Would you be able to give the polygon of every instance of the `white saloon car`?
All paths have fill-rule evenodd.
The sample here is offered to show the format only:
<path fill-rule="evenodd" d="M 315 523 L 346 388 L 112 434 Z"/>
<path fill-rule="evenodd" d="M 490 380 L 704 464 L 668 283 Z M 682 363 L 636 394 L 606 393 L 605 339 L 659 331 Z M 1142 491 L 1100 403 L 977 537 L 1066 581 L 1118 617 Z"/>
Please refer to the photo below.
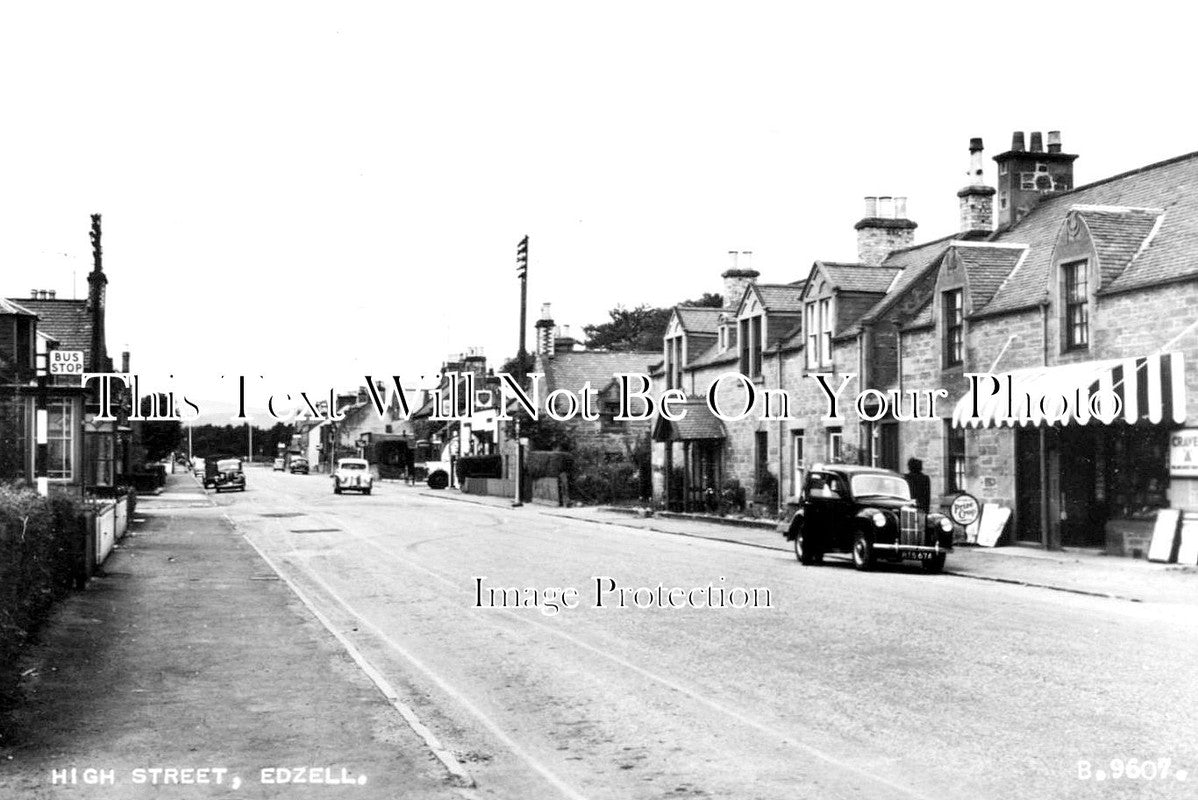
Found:
<path fill-rule="evenodd" d="M 339 494 L 347 490 L 359 491 L 367 495 L 371 494 L 373 481 L 373 477 L 367 460 L 359 458 L 343 458 L 338 460 L 337 467 L 333 475 L 334 487 L 334 493 Z"/>

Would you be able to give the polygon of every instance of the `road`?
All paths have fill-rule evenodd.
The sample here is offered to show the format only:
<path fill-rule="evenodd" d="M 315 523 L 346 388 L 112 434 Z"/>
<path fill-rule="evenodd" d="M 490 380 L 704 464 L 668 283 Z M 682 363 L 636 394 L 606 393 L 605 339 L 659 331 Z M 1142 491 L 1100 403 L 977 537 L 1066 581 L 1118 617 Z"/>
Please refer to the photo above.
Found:
<path fill-rule="evenodd" d="M 251 469 L 249 492 L 215 496 L 224 513 L 354 653 L 361 668 L 391 690 L 475 780 L 471 796 L 505 798 L 1051 798 L 1198 797 L 1198 620 L 1168 607 L 924 574 L 916 567 L 857 574 L 843 561 L 804 569 L 785 553 L 548 516 L 535 509 L 480 506 L 389 482 L 369 496 L 333 495 L 329 479 Z M 628 595 L 623 609 L 610 591 L 596 609 L 596 577 L 622 587 L 703 588 L 758 588 L 758 607 L 641 607 L 653 592 Z M 546 588 L 577 587 L 578 608 L 491 607 L 489 588 L 526 588 L 519 598 L 543 600 Z M 1139 762 L 1169 759 L 1168 777 L 1140 775 Z M 1111 762 L 1132 760 L 1138 777 L 1111 774 Z"/>

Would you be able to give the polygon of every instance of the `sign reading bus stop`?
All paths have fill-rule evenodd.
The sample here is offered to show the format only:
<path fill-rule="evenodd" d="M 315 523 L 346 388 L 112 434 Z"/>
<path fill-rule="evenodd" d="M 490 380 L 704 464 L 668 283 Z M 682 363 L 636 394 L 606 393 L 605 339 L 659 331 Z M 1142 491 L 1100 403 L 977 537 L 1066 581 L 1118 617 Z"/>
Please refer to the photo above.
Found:
<path fill-rule="evenodd" d="M 49 358 L 49 373 L 53 375 L 82 375 L 84 371 L 83 351 L 73 350 L 50 350 L 48 354 Z"/>

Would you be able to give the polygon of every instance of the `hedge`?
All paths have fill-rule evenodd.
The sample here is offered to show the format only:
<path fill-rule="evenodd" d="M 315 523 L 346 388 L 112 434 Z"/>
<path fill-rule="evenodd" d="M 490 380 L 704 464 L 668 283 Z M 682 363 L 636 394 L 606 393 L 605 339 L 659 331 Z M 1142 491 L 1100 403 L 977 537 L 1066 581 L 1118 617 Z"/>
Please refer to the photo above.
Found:
<path fill-rule="evenodd" d="M 457 459 L 456 470 L 459 481 L 468 478 L 494 478 L 498 479 L 503 477 L 503 457 L 499 455 L 482 455 L 480 456 L 465 456 Z"/>
<path fill-rule="evenodd" d="M 533 479 L 551 477 L 555 478 L 562 472 L 573 474 L 574 468 L 574 459 L 572 453 L 560 451 L 529 451 L 526 456 L 525 468 L 529 476 Z"/>
<path fill-rule="evenodd" d="M 0 484 L 0 705 L 6 704 L 15 690 L 18 678 L 16 661 L 21 648 L 48 615 L 54 602 L 69 592 L 73 584 L 82 547 L 83 508 L 78 501 L 66 496 L 40 497 L 30 489 Z"/>

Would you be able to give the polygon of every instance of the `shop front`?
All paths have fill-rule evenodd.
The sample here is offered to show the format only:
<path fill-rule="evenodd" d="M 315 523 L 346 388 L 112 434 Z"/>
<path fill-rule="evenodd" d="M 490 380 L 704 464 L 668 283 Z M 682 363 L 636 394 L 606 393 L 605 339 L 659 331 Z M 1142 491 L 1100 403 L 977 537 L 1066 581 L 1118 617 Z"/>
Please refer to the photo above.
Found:
<path fill-rule="evenodd" d="M 1184 361 L 1179 352 L 1138 358 L 1096 361 L 1015 371 L 996 377 L 1003 391 L 992 393 L 993 384 L 979 384 L 977 398 L 967 392 L 954 411 L 953 425 L 968 428 L 1009 427 L 1014 457 L 1014 506 L 1012 540 L 1056 550 L 1061 547 L 1102 549 L 1114 555 L 1145 556 L 1159 509 L 1186 504 L 1172 483 L 1179 479 L 1170 470 L 1171 442 L 1186 420 Z M 1008 386 L 1015 397 L 1005 394 Z"/>

